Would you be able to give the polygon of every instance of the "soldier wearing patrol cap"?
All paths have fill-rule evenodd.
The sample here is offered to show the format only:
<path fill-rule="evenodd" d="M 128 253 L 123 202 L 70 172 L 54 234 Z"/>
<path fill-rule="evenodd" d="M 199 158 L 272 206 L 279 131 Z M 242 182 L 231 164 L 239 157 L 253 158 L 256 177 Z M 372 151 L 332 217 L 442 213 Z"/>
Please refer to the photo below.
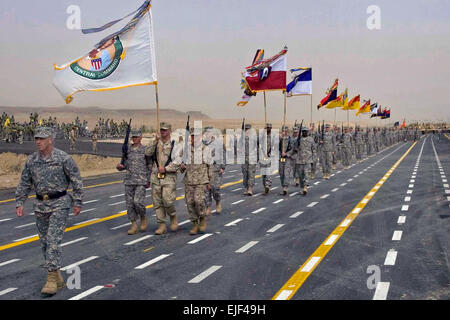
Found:
<path fill-rule="evenodd" d="M 16 214 L 20 217 L 24 215 L 24 204 L 32 188 L 36 193 L 36 200 L 34 204 L 34 213 L 47 273 L 47 280 L 41 292 L 45 296 L 52 295 L 64 287 L 64 280 L 60 271 L 62 260 L 62 253 L 60 245 L 62 241 L 70 210 L 73 204 L 73 213 L 76 217 L 81 211 L 82 205 L 83 185 L 79 169 L 70 155 L 53 147 L 53 129 L 48 127 L 38 127 L 35 132 L 34 138 L 38 151 L 29 156 L 22 172 L 20 182 L 16 190 Z M 72 195 L 67 194 L 68 184 L 72 184 Z"/>
<path fill-rule="evenodd" d="M 273 138 L 271 134 L 272 124 L 270 123 L 266 123 L 265 128 L 267 135 L 261 135 L 259 140 L 259 146 L 258 150 L 261 150 L 261 153 L 262 159 L 259 160 L 261 171 L 262 177 L 262 181 L 264 188 L 265 195 L 269 192 L 271 185 L 271 176 L 269 171 L 271 167 L 271 160 L 270 162 L 272 145 L 274 144 L 272 140 Z"/>
<path fill-rule="evenodd" d="M 159 226 L 155 233 L 157 235 L 161 235 L 167 232 L 166 221 L 168 215 L 170 219 L 170 229 L 175 232 L 178 227 L 176 212 L 174 203 L 176 199 L 176 187 L 177 173 L 181 164 L 181 157 L 173 155 L 174 143 L 171 138 L 171 124 L 164 122 L 160 122 L 160 132 L 157 132 L 154 142 L 147 151 L 147 155 L 151 156 L 153 161 L 150 181 L 151 179 L 153 205 L 156 215 L 156 219 Z"/>
<path fill-rule="evenodd" d="M 281 186 L 284 187 L 280 195 L 287 195 L 288 191 L 289 183 L 293 166 L 292 163 L 292 158 L 288 157 L 288 156 L 292 150 L 294 141 L 289 135 L 288 130 L 288 126 L 284 125 L 282 127 L 282 132 L 280 137 L 279 148 L 279 153 L 280 157 L 279 164 L 279 170 Z"/>
<path fill-rule="evenodd" d="M 208 126 L 209 127 L 205 127 L 205 139 L 203 142 L 207 148 L 211 148 L 210 153 L 214 160 L 213 163 L 213 175 L 211 179 L 210 184 L 211 188 L 205 192 L 206 198 L 206 203 L 207 207 L 206 211 L 206 215 L 210 215 L 212 211 L 212 199 L 214 198 L 216 205 L 216 213 L 220 214 L 222 210 L 221 204 L 221 200 L 220 187 L 222 180 L 222 176 L 225 171 L 225 154 L 226 154 L 224 145 L 222 145 L 222 157 L 222 161 L 216 161 L 216 159 L 220 160 L 219 156 L 220 152 L 215 149 L 221 147 L 215 143 L 215 137 L 213 134 L 213 128 Z"/>
<path fill-rule="evenodd" d="M 70 151 L 74 151 L 75 150 L 76 136 L 76 126 L 72 126 L 72 128 L 70 132 Z"/>
<path fill-rule="evenodd" d="M 344 127 L 344 132 L 342 140 L 342 163 L 344 167 L 345 170 L 349 169 L 352 157 L 353 139 L 351 134 L 349 131 L 349 127 L 345 126 L 347 127 Z"/>
<path fill-rule="evenodd" d="M 120 171 L 127 170 L 127 173 L 124 179 L 125 191 L 125 197 L 127 209 L 127 216 L 132 225 L 128 232 L 129 236 L 138 233 L 137 219 L 140 219 L 140 231 L 145 231 L 148 223 L 146 217 L 145 196 L 146 190 L 150 185 L 150 175 L 152 164 L 152 159 L 146 152 L 148 148 L 142 145 L 142 132 L 138 129 L 132 129 L 131 134 L 132 144 L 128 151 L 124 166 L 119 163 L 116 168 Z"/>
<path fill-rule="evenodd" d="M 190 221 L 192 222 L 192 227 L 190 231 L 190 235 L 195 235 L 199 232 L 204 232 L 206 228 L 206 205 L 205 192 L 211 189 L 210 181 L 212 180 L 213 174 L 213 166 L 212 161 L 207 152 L 204 152 L 206 147 L 202 142 L 201 130 L 196 130 L 196 128 L 191 128 L 190 136 L 191 138 L 190 150 L 187 163 L 181 163 L 181 170 L 186 173 L 184 177 L 185 189 L 185 199 Z"/>
<path fill-rule="evenodd" d="M 300 185 L 300 180 L 299 176 L 298 167 L 296 164 L 297 152 L 299 151 L 295 148 L 291 148 L 291 152 L 287 153 L 289 154 L 288 158 L 290 158 L 290 162 L 292 170 L 293 177 L 295 181 L 295 185 L 298 186 Z M 300 134 L 300 127 L 301 126 L 297 125 L 293 127 L 293 134 L 292 138 L 294 142 L 298 139 L 298 135 Z"/>
<path fill-rule="evenodd" d="M 245 130 L 244 134 L 245 140 L 245 163 L 241 165 L 243 176 L 243 183 L 245 190 L 244 195 L 253 196 L 253 189 L 255 182 L 256 164 L 251 164 L 249 160 L 250 156 L 249 144 L 250 144 L 248 132 L 251 128 L 251 124 L 245 124 Z"/>
<path fill-rule="evenodd" d="M 331 125 L 326 123 L 325 127 L 325 131 L 323 134 L 323 140 L 321 139 L 319 143 L 321 146 L 322 153 L 321 157 L 322 163 L 321 163 L 323 174 L 323 179 L 330 179 L 331 170 L 333 155 L 335 151 L 336 146 L 336 142 L 334 133 L 330 131 Z"/>
<path fill-rule="evenodd" d="M 308 135 L 309 128 L 305 127 L 300 128 L 302 136 L 299 146 L 297 142 L 295 147 L 297 150 L 296 166 L 299 174 L 299 183 L 302 190 L 302 194 L 305 195 L 307 194 L 308 179 L 308 175 L 310 168 L 310 166 L 313 160 L 313 155 L 316 151 L 315 143 L 312 137 Z"/>

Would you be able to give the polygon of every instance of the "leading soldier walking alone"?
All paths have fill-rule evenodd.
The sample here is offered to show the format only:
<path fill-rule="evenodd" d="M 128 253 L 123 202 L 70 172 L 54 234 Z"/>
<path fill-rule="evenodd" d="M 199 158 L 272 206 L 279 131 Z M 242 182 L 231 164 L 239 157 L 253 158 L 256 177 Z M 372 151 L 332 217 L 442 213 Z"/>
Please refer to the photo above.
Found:
<path fill-rule="evenodd" d="M 53 147 L 53 133 L 50 127 L 39 127 L 34 136 L 38 151 L 29 156 L 22 172 L 21 179 L 16 191 L 16 215 L 21 218 L 25 213 L 23 206 L 31 190 L 35 190 L 37 199 L 34 205 L 35 218 L 47 272 L 47 280 L 41 292 L 44 296 L 54 295 L 58 289 L 64 288 L 64 280 L 60 272 L 62 261 L 62 253 L 60 245 L 62 241 L 70 209 L 74 205 L 73 213 L 76 217 L 81 211 L 82 204 L 83 186 L 79 169 L 70 155 Z M 68 195 L 67 190 L 72 183 L 73 196 Z"/>

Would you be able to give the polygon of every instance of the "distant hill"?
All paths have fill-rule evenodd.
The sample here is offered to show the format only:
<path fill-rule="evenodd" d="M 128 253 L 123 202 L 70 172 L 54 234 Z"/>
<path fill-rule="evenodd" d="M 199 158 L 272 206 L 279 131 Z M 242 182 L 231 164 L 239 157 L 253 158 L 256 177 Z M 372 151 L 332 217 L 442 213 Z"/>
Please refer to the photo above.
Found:
<path fill-rule="evenodd" d="M 95 126 L 99 118 L 112 119 L 119 122 L 123 119 L 132 119 L 133 126 L 140 126 L 144 125 L 154 127 L 156 124 L 156 109 L 138 109 L 134 108 L 126 109 L 107 109 L 96 107 L 74 107 L 70 106 L 58 107 L 8 107 L 0 106 L 0 114 L 4 112 L 14 116 L 17 122 L 28 122 L 30 113 L 37 112 L 40 117 L 47 119 L 51 116 L 57 118 L 58 122 L 71 122 L 75 120 L 77 116 L 82 120 L 87 120 L 90 128 Z M 210 120 L 210 117 L 200 111 L 192 111 L 184 112 L 173 109 L 160 109 L 160 121 L 166 121 L 180 123 L 185 122 L 188 114 L 191 116 L 191 120 Z"/>

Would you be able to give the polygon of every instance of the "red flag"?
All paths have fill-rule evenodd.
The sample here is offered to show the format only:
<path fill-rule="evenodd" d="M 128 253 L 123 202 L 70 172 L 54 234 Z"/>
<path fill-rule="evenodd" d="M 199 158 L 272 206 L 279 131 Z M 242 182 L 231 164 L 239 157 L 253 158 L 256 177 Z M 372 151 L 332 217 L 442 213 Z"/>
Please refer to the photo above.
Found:
<path fill-rule="evenodd" d="M 287 68 L 286 63 L 286 56 L 287 50 L 285 49 L 276 55 L 268 59 L 260 61 L 249 67 L 247 67 L 244 76 L 247 83 L 251 91 L 256 92 L 270 90 L 286 90 L 286 72 Z"/>

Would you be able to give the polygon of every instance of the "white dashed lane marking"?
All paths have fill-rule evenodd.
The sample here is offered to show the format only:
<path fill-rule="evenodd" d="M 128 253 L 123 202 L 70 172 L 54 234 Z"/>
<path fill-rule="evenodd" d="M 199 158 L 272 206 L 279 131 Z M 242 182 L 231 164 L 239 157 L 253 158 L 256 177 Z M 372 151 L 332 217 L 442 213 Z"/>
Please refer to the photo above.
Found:
<path fill-rule="evenodd" d="M 221 268 L 223 267 L 221 266 L 214 266 L 214 265 L 212 266 L 203 272 L 192 279 L 187 282 L 189 283 L 199 283 L 206 278 Z"/>

